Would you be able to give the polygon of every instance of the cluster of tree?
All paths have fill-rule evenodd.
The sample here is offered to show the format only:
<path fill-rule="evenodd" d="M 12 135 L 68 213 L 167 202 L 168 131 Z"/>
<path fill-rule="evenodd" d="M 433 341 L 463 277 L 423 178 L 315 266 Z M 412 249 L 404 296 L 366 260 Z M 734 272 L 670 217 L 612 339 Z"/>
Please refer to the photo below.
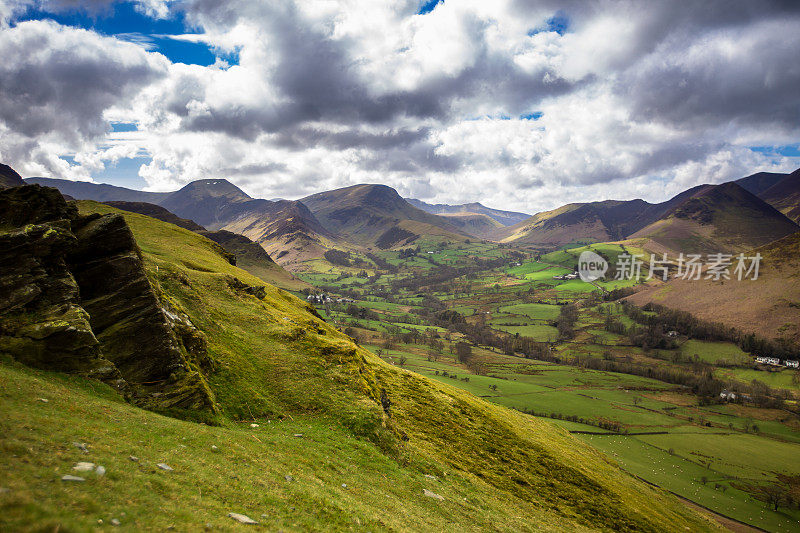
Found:
<path fill-rule="evenodd" d="M 645 377 L 690 388 L 692 392 L 702 397 L 717 399 L 721 391 L 728 385 L 714 376 L 709 368 L 699 372 L 694 372 L 690 369 L 648 365 L 627 361 L 618 361 L 585 356 L 576 356 L 571 362 L 577 366 L 595 370 L 615 372 Z"/>
<path fill-rule="evenodd" d="M 702 320 L 688 312 L 668 308 L 658 304 L 649 303 L 640 308 L 628 302 L 621 302 L 623 313 L 634 321 L 645 326 L 659 326 L 662 331 L 674 331 L 695 339 L 714 341 L 725 341 L 737 344 L 743 351 L 757 355 L 781 358 L 796 358 L 800 356 L 800 348 L 783 339 L 771 340 L 760 337 L 752 333 L 746 334 L 735 328 L 719 323 Z"/>
<path fill-rule="evenodd" d="M 390 273 L 395 273 L 399 270 L 397 266 L 393 265 L 385 260 L 372 253 L 366 253 L 366 257 L 374 263 L 378 269 L 384 270 Z"/>
<path fill-rule="evenodd" d="M 380 321 L 380 316 L 376 312 L 371 309 L 364 307 L 359 306 L 351 303 L 345 307 L 344 312 L 349 315 L 353 317 L 358 319 L 373 320 Z"/>
<path fill-rule="evenodd" d="M 446 371 L 442 371 L 441 373 L 437 370 L 436 369 L 435 374 L 436 376 L 441 375 L 441 376 L 450 378 L 456 380 L 458 380 L 459 378 L 457 374 L 453 374 L 449 373 Z M 470 378 L 468 376 L 459 379 L 464 382 L 469 382 Z"/>
<path fill-rule="evenodd" d="M 630 287 L 624 287 L 620 288 L 616 288 L 609 291 L 603 293 L 602 298 L 605 301 L 616 301 L 620 299 L 631 295 L 636 292 L 634 288 Z"/>
<path fill-rule="evenodd" d="M 568 340 L 574 338 L 575 336 L 574 326 L 578 318 L 578 308 L 573 304 L 568 304 L 561 306 L 559 316 L 556 321 L 556 327 L 557 327 L 560 340 Z"/>
<path fill-rule="evenodd" d="M 331 249 L 332 250 L 327 250 L 324 254 L 325 259 L 331 263 L 335 265 L 348 267 L 351 266 L 350 253 L 341 250 Z"/>
<path fill-rule="evenodd" d="M 398 252 L 398 259 L 405 259 L 417 256 L 421 251 L 419 244 L 416 248 L 407 248 L 403 249 Z"/>
<path fill-rule="evenodd" d="M 431 356 L 436 358 L 444 351 L 444 342 L 437 331 L 433 328 L 428 328 L 423 331 L 415 328 L 405 331 L 398 327 L 390 325 L 386 327 L 387 331 L 383 335 L 383 347 L 388 350 L 392 349 L 397 344 L 423 344 L 428 346 L 431 350 Z"/>
<path fill-rule="evenodd" d="M 764 502 L 768 507 L 777 512 L 780 507 L 788 507 L 795 506 L 800 510 L 800 475 L 792 475 L 777 473 L 775 482 L 765 485 L 743 482 L 735 482 L 730 484 L 734 487 L 749 493 L 755 499 Z"/>
<path fill-rule="evenodd" d="M 536 412 L 535 410 L 522 408 L 520 411 L 530 415 L 539 417 L 570 421 L 600 428 L 609 431 L 617 433 L 628 433 L 628 430 L 622 426 L 619 422 L 605 419 L 599 419 L 599 420 L 583 418 L 576 415 L 565 415 L 561 413 L 553 412 L 549 413 L 543 412 Z"/>

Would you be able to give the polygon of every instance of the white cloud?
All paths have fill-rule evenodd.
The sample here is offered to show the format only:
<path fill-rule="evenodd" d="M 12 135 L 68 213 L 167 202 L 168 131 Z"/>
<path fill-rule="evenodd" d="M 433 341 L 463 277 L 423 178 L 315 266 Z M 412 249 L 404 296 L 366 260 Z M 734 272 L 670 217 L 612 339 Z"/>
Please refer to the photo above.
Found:
<path fill-rule="evenodd" d="M 170 64 L 159 54 L 120 40 L 44 22 L 31 22 L 0 30 L 0 55 L 15 58 L 0 67 L 0 157 L 27 170 L 85 180 L 121 158 L 149 154 L 153 161 L 139 170 L 151 190 L 171 190 L 197 178 L 227 177 L 255 196 L 297 198 L 319 190 L 368 181 L 390 184 L 404 194 L 447 203 L 473 201 L 530 212 L 578 200 L 643 197 L 656 202 L 697 183 L 722 181 L 761 170 L 791 170 L 800 160 L 755 153 L 748 146 L 798 143 L 800 106 L 797 26 L 800 16 L 776 2 L 754 10 L 747 2 L 710 2 L 702 9 L 662 1 L 638 6 L 622 2 L 529 2 L 522 0 L 444 2 L 428 15 L 415 15 L 419 2 L 308 1 L 304 2 L 195 1 L 180 4 L 193 28 L 174 39 L 204 43 L 222 54 L 237 53 L 237 65 L 218 60 L 213 66 Z M 152 17 L 167 17 L 175 5 L 163 0 L 141 0 L 138 9 Z M 546 20 L 558 11 L 570 21 L 566 34 L 548 31 Z M 20 75 L 46 81 L 33 106 Z M 136 123 L 140 131 L 108 134 L 111 120 Z M 0 2 L 0 18 L 11 21 L 16 4 Z M 519 120 L 519 114 L 543 112 L 539 120 Z M 57 155 L 74 156 L 72 167 Z M 152 46 L 145 35 L 137 41 Z"/>

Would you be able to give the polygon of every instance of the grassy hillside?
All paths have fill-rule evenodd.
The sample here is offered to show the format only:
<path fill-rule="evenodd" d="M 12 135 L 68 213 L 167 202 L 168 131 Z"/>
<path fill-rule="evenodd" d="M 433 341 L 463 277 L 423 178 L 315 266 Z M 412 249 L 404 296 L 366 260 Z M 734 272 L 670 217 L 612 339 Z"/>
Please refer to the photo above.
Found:
<path fill-rule="evenodd" d="M 134 409 L 94 382 L 26 370 L 4 361 L 0 410 L 13 415 L 2 420 L 2 450 L 9 459 L 3 486 L 12 490 L 0 494 L 1 520 L 14 529 L 37 529 L 62 522 L 72 529 L 87 530 L 114 516 L 130 529 L 199 529 L 205 524 L 234 526 L 225 514 L 238 511 L 265 522 L 267 529 L 473 530 L 565 530 L 600 529 L 660 531 L 678 529 L 704 530 L 714 527 L 675 499 L 628 476 L 605 457 L 550 424 L 482 401 L 469 393 L 389 365 L 313 315 L 304 302 L 227 263 L 209 240 L 186 230 L 141 215 L 124 214 L 143 253 L 150 281 L 207 336 L 209 354 L 217 368 L 208 378 L 220 408 L 219 427 L 190 424 Z M 57 480 L 81 459 L 103 464 L 109 473 L 76 485 Z M 82 201 L 81 212 L 106 212 L 110 207 Z M 89 453 L 84 456 L 71 442 L 87 442 Z M 265 287 L 263 297 L 253 296 L 247 286 Z M 423 487 L 443 496 L 443 500 L 423 496 Z M 162 461 L 175 469 L 165 472 L 153 466 Z"/>

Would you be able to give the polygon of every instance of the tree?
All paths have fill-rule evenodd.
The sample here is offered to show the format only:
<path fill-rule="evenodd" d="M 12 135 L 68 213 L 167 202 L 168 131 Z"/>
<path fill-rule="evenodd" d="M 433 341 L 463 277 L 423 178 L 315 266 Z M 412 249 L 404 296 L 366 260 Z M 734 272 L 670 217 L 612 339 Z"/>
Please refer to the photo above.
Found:
<path fill-rule="evenodd" d="M 468 362 L 472 355 L 472 348 L 470 344 L 462 341 L 458 341 L 455 346 L 456 353 L 456 357 L 459 362 L 464 363 Z"/>
<path fill-rule="evenodd" d="M 404 367 L 407 361 L 407 357 L 405 355 L 401 355 L 398 362 L 399 366 Z"/>

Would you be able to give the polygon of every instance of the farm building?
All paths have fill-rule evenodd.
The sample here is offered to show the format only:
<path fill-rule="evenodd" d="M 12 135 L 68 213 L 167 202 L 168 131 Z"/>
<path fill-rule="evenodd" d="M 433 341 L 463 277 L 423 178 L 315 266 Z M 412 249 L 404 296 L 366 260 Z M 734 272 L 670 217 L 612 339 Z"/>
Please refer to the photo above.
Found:
<path fill-rule="evenodd" d="M 730 391 L 726 389 L 720 392 L 720 398 L 727 401 L 734 401 L 736 398 L 736 394 L 732 391 Z"/>
<path fill-rule="evenodd" d="M 771 357 L 757 356 L 756 359 L 756 363 L 765 364 L 776 366 L 780 366 L 780 360 L 777 358 Z"/>
<path fill-rule="evenodd" d="M 800 361 L 794 360 L 785 360 L 783 365 L 789 368 L 800 368 Z"/>

